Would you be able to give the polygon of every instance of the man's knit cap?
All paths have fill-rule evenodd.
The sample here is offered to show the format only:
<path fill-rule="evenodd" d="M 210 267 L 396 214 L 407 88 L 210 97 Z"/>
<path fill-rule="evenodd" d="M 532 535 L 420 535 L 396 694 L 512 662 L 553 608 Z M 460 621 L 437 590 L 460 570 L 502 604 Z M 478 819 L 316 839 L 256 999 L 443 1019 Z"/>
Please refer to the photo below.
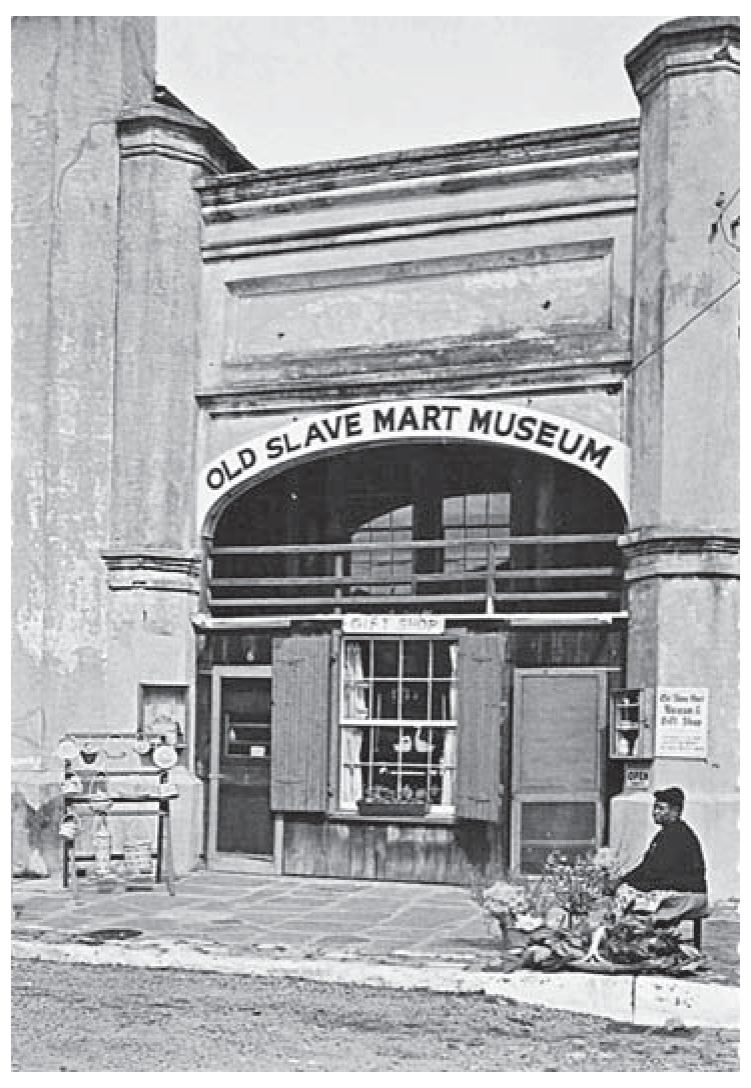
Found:
<path fill-rule="evenodd" d="M 683 790 L 678 787 L 670 787 L 664 789 L 655 791 L 654 796 L 655 800 L 667 803 L 670 806 L 679 810 L 683 809 L 685 798 Z"/>

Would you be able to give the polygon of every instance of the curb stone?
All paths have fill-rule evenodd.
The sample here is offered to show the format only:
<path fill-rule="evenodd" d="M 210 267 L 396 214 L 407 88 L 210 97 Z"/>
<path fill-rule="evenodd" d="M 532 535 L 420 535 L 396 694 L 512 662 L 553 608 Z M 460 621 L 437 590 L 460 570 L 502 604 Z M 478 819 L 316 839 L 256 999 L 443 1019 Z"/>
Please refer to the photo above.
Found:
<path fill-rule="evenodd" d="M 736 987 L 689 982 L 665 977 L 649 976 L 634 976 L 634 1023 L 647 1026 L 660 1025 L 676 1019 L 687 1026 L 740 1029 L 740 988 Z"/>
<path fill-rule="evenodd" d="M 229 956 L 198 946 L 150 941 L 146 947 L 114 942 L 97 946 L 69 943 L 41 944 L 37 941 L 11 940 L 11 955 L 22 960 L 160 969 L 172 969 L 269 978 L 282 977 L 314 981 L 441 993 L 483 994 L 540 1006 L 596 1016 L 642 1026 L 660 1026 L 677 1021 L 691 1027 L 740 1030 L 740 988 L 675 979 L 644 976 L 611 976 L 565 972 L 550 974 L 517 970 L 510 974 L 482 971 L 449 963 L 436 963 L 426 967 L 336 959 L 264 958 L 253 956 Z"/>

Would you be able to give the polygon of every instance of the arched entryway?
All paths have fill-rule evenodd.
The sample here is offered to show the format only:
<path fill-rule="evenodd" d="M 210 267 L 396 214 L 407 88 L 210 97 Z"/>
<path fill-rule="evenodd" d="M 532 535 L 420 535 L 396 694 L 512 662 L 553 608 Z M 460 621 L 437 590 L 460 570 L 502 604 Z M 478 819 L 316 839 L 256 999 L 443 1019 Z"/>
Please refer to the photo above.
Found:
<path fill-rule="evenodd" d="M 198 736 L 209 778 L 209 862 L 237 867 L 238 857 L 273 856 L 282 871 L 397 879 L 464 880 L 475 867 L 538 866 L 542 848 L 596 842 L 602 835 L 608 779 L 602 744 L 608 682 L 619 677 L 624 643 L 613 617 L 620 615 L 621 575 L 617 538 L 626 523 L 621 501 L 604 482 L 575 465 L 524 450 L 457 441 L 415 439 L 341 450 L 290 466 L 232 493 L 213 521 L 204 570 L 204 611 L 208 618 L 199 665 Z M 549 774 L 539 774 L 540 758 L 547 744 Z M 563 693 L 562 706 L 551 714 L 557 691 Z"/>
<path fill-rule="evenodd" d="M 536 455 L 459 443 L 437 444 L 411 442 L 341 453 L 287 470 L 240 494 L 217 519 L 210 548 L 210 565 L 207 571 L 207 607 L 215 616 L 322 615 L 332 609 L 427 609 L 446 613 L 612 611 L 620 607 L 619 553 L 613 537 L 624 528 L 621 504 L 605 485 L 574 467 Z"/>

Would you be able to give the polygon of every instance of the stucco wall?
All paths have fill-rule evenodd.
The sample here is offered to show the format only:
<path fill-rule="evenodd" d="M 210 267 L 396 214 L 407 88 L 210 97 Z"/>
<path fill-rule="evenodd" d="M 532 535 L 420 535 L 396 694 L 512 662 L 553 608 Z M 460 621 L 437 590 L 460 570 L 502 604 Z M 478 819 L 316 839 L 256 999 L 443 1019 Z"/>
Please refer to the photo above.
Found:
<path fill-rule="evenodd" d="M 122 109 L 152 95 L 155 45 L 153 21 L 147 18 L 13 17 L 13 269 L 13 448 L 12 663 L 13 773 L 21 849 L 13 864 L 22 869 L 29 861 L 28 825 L 33 850 L 50 864 L 58 853 L 52 811 L 42 821 L 49 830 L 42 841 L 36 831 L 59 769 L 50 766 L 50 754 L 59 735 L 84 723 L 91 729 L 105 721 L 106 587 L 100 552 L 108 540 L 111 467 L 119 167 L 116 121 Z"/>
<path fill-rule="evenodd" d="M 632 228 L 636 194 L 635 126 L 625 123 L 530 136 L 522 156 L 523 137 L 406 154 L 329 163 L 202 182 L 205 275 L 201 402 L 206 408 L 204 452 L 218 448 L 210 432 L 225 410 L 279 411 L 392 396 L 508 392 L 534 396 L 618 386 L 627 363 L 631 326 Z"/>
<path fill-rule="evenodd" d="M 721 195 L 734 200 L 739 188 L 739 30 L 737 18 L 700 16 L 675 21 L 656 29 L 625 60 L 642 108 L 635 283 L 634 371 L 629 381 L 632 457 L 632 523 L 626 549 L 629 622 L 628 685 L 656 690 L 661 687 L 708 688 L 708 742 L 706 759 L 656 758 L 651 766 L 651 787 L 679 785 L 686 791 L 693 822 L 705 841 L 713 895 L 739 895 L 738 846 L 740 773 L 739 596 L 739 447 L 738 254 L 716 225 Z M 618 798 L 613 806 L 613 832 L 619 838 L 648 823 L 650 797 L 646 795 Z"/>
<path fill-rule="evenodd" d="M 737 67 L 727 60 L 710 58 L 719 51 L 723 29 L 698 31 L 692 46 L 671 45 L 670 59 L 684 67 L 648 88 L 642 102 L 639 215 L 637 228 L 634 356 L 638 366 L 633 375 L 634 522 L 635 526 L 712 527 L 739 531 L 739 404 L 738 291 L 714 301 L 739 278 L 739 256 L 712 227 L 720 194 L 729 199 L 739 183 L 740 102 Z M 707 306 L 699 321 L 693 319 Z"/>
<path fill-rule="evenodd" d="M 40 767 L 50 740 L 82 720 L 97 721 L 103 714 L 104 572 L 99 554 L 108 534 L 117 250 L 118 162 L 116 119 L 124 105 L 152 95 L 154 35 L 150 19 L 77 17 L 55 18 L 17 18 L 13 22 L 13 387 L 13 718 L 23 767 Z"/>

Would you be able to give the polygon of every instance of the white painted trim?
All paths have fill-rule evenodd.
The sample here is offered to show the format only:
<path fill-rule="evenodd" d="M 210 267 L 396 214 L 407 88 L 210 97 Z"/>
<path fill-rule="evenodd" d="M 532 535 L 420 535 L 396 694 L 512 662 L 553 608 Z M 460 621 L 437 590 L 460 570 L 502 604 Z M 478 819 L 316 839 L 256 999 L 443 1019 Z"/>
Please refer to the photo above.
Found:
<path fill-rule="evenodd" d="M 473 400 L 437 396 L 433 398 L 380 401 L 304 416 L 225 451 L 201 468 L 197 482 L 197 525 L 200 533 L 210 531 L 210 522 L 241 491 L 293 465 L 311 461 L 339 450 L 414 441 L 468 442 L 527 451 L 572 465 L 598 478 L 612 490 L 628 514 L 630 471 L 630 450 L 622 441 L 579 422 L 516 403 L 496 400 Z"/>

